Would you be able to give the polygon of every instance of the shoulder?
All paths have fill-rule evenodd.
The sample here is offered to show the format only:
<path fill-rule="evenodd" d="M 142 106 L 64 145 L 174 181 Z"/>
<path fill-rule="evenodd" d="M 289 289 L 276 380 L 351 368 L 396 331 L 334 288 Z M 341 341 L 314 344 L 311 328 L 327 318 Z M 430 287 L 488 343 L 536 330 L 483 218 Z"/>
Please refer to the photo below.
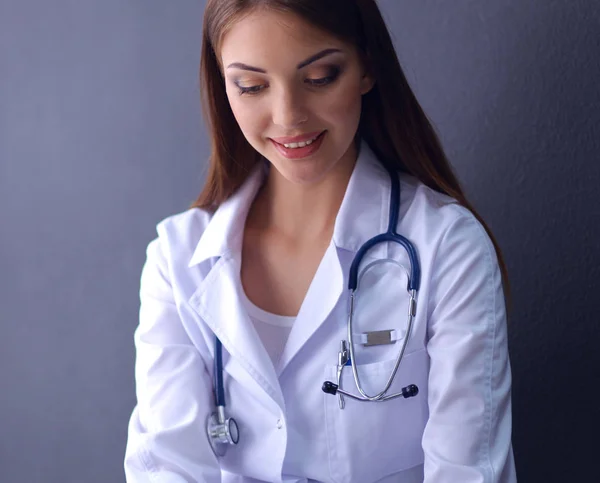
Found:
<path fill-rule="evenodd" d="M 402 201 L 406 207 L 400 211 L 406 219 L 406 227 L 401 220 L 399 228 L 411 231 L 413 236 L 421 240 L 426 239 L 426 246 L 430 247 L 438 257 L 448 251 L 475 250 L 483 256 L 487 255 L 496 261 L 495 249 L 487 231 L 471 210 L 460 204 L 456 199 L 430 188 L 413 176 L 400 174 Z"/>
<path fill-rule="evenodd" d="M 498 254 L 490 236 L 484 226 L 470 210 L 449 196 L 431 189 L 410 176 L 402 181 L 402 188 L 407 192 L 403 195 L 407 200 L 405 220 L 401 220 L 399 232 L 403 229 L 417 249 L 424 277 L 427 283 L 428 314 L 447 312 L 449 304 L 448 300 L 455 300 L 457 304 L 463 303 L 474 313 L 479 310 L 479 319 L 486 320 L 486 314 L 496 314 L 497 320 L 501 322 L 505 316 L 503 284 Z"/>

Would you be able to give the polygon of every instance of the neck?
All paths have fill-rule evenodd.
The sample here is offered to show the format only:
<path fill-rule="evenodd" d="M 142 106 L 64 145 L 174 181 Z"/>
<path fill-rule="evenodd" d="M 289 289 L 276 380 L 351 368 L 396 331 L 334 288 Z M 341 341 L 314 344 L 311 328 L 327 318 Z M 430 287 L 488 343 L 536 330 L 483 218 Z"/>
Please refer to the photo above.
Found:
<path fill-rule="evenodd" d="M 342 159 L 319 182 L 308 185 L 295 184 L 289 181 L 279 174 L 275 169 L 271 169 L 267 181 L 257 196 L 251 212 L 256 227 L 262 230 L 274 231 L 286 238 L 300 242 L 327 238 L 328 241 L 332 236 L 336 218 L 343 200 L 349 180 L 356 162 L 356 156 L 354 152 L 346 161 Z"/>

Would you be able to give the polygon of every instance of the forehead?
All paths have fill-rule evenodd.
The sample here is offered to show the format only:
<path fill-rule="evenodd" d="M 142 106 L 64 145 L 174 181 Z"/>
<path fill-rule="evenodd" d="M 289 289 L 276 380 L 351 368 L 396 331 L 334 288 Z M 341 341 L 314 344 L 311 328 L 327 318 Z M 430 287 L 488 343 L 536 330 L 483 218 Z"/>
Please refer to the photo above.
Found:
<path fill-rule="evenodd" d="M 234 23 L 224 35 L 221 44 L 221 59 L 233 59 L 243 61 L 240 56 L 250 57 L 258 55 L 262 58 L 277 57 L 288 55 L 292 56 L 295 62 L 297 56 L 309 55 L 313 54 L 316 48 L 321 49 L 333 47 L 342 49 L 345 45 L 339 39 L 307 22 L 297 15 L 290 13 L 285 13 L 262 9 L 250 13 L 242 17 Z"/>

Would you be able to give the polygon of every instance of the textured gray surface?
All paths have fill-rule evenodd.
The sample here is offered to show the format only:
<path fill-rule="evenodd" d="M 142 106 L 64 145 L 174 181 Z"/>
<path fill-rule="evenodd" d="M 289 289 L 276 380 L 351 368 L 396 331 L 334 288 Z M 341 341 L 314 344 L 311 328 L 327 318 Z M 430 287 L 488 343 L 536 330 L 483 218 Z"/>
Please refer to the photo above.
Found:
<path fill-rule="evenodd" d="M 154 224 L 166 215 L 185 209 L 199 191 L 208 147 L 200 116 L 196 81 L 203 2 L 116 1 L 0 1 L 0 363 L 0 482 L 121 482 L 127 420 L 134 402 L 132 333 L 137 321 L 139 275 L 147 242 L 154 236 Z M 380 1 L 394 35 L 401 60 L 421 102 L 436 125 L 467 192 L 491 226 L 506 254 L 514 293 L 514 311 L 509 329 L 514 378 L 514 443 L 520 482 L 600 481 L 595 451 L 600 420 L 595 384 L 600 382 L 599 325 L 600 203 L 596 200 L 600 174 L 600 4 L 595 0 Z"/>

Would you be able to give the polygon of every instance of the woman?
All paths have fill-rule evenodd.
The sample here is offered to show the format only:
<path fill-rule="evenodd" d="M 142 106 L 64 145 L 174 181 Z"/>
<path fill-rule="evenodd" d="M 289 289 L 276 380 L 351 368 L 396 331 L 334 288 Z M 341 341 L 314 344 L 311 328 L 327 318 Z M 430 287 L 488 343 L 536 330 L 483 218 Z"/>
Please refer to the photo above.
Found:
<path fill-rule="evenodd" d="M 204 99 L 212 134 L 210 169 L 204 189 L 192 208 L 159 223 L 158 238 L 149 244 L 141 281 L 140 323 L 135 335 L 137 352 L 136 373 L 138 403 L 131 417 L 125 467 L 128 481 L 273 482 L 516 482 L 511 445 L 510 371 L 507 347 L 504 291 L 505 267 L 494 239 L 464 196 L 432 128 L 406 82 L 375 0 L 209 0 L 205 12 L 201 73 Z M 400 202 L 399 217 L 389 225 L 417 248 L 413 258 L 399 243 L 381 242 L 363 255 L 350 335 L 347 329 L 351 264 L 363 243 L 387 230 L 392 204 Z M 399 352 L 403 356 L 387 393 L 408 396 L 368 402 L 356 400 L 355 368 L 363 393 L 378 399 L 396 365 Z M 416 315 L 407 318 L 410 297 L 407 289 L 418 289 Z M 238 424 L 227 423 L 220 443 L 214 427 L 232 416 Z M 396 177 L 401 190 L 392 189 Z"/>

